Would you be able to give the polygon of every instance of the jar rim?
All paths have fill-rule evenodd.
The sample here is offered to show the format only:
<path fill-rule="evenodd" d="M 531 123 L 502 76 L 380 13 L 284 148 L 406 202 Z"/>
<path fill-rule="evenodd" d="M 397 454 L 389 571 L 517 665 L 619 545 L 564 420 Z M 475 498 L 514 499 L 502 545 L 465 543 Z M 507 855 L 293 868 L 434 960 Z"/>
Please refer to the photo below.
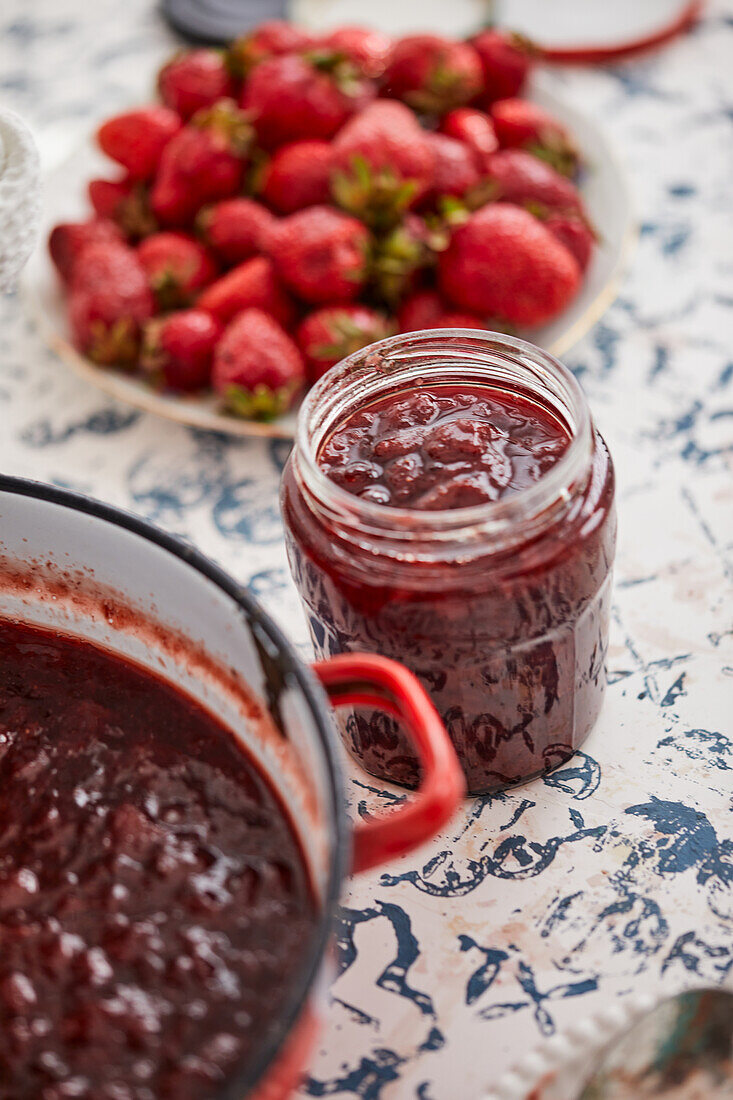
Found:
<path fill-rule="evenodd" d="M 386 338 L 357 351 L 331 368 L 308 393 L 298 413 L 296 443 L 299 471 L 311 495 L 337 517 L 351 516 L 375 534 L 405 530 L 416 536 L 454 538 L 475 528 L 486 536 L 497 535 L 548 510 L 554 502 L 569 500 L 571 487 L 588 474 L 593 432 L 589 407 L 582 389 L 572 373 L 554 356 L 524 340 L 503 333 L 470 329 L 430 329 Z M 453 356 L 455 367 L 464 359 L 476 366 L 499 368 L 501 355 L 508 361 L 547 373 L 563 392 L 561 398 L 555 393 L 555 409 L 563 417 L 570 434 L 570 443 L 556 463 L 530 486 L 504 498 L 459 508 L 428 510 L 402 508 L 370 501 L 349 492 L 330 479 L 319 465 L 318 456 L 325 432 L 318 436 L 319 420 L 335 401 L 341 386 L 355 388 L 360 368 L 372 369 L 378 392 L 397 390 L 408 377 L 410 361 L 431 353 Z M 344 415 L 352 415 L 361 401 L 346 407 Z M 339 417 L 326 421 L 327 431 L 334 427 Z M 375 394 L 360 394 L 365 401 Z"/>

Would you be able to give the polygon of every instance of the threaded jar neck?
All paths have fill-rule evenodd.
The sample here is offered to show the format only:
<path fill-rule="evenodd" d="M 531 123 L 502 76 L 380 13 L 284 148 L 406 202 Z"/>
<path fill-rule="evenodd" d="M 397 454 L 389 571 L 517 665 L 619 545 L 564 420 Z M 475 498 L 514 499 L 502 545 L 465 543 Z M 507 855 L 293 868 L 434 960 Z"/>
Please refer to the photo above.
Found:
<path fill-rule="evenodd" d="M 399 561 L 431 561 L 462 560 L 504 551 L 543 534 L 571 512 L 588 482 L 593 454 L 593 428 L 586 398 L 572 374 L 549 354 L 524 341 L 503 334 L 464 329 L 428 331 L 391 337 L 353 354 L 328 372 L 307 395 L 299 414 L 293 463 L 294 473 L 310 509 L 340 537 L 364 550 Z M 422 385 L 485 387 L 521 396 L 544 407 L 566 426 L 570 442 L 555 464 L 532 485 L 501 499 L 467 507 L 430 511 L 382 505 L 353 495 L 328 478 L 318 463 L 321 449 L 334 430 L 361 408 L 393 393 L 397 397 Z"/>

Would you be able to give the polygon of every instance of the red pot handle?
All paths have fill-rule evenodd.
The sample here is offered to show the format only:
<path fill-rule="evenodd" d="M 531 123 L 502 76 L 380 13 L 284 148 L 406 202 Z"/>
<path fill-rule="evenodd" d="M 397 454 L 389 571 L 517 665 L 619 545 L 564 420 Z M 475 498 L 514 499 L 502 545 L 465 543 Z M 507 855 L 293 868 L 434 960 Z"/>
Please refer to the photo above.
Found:
<path fill-rule="evenodd" d="M 421 783 L 413 798 L 387 816 L 359 823 L 354 830 L 353 871 L 361 872 L 413 850 L 433 836 L 452 816 L 465 792 L 465 779 L 453 745 L 433 704 L 415 676 L 400 664 L 384 657 L 370 654 L 343 654 L 315 664 L 314 670 L 327 690 L 333 705 L 363 705 L 376 707 L 403 721 L 419 755 L 423 772 Z"/>

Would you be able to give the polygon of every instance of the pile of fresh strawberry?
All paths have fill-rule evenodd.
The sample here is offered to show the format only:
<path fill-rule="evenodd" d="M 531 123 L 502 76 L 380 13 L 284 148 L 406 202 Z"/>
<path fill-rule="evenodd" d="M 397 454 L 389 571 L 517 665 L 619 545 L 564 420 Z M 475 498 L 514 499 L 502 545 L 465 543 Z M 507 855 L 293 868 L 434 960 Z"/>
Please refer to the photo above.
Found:
<path fill-rule="evenodd" d="M 558 316 L 577 292 L 593 247 L 593 233 L 574 182 L 579 160 L 564 126 L 521 95 L 532 61 L 528 42 L 490 29 L 465 42 L 424 34 L 393 41 L 376 31 L 345 26 L 317 39 L 291 24 L 274 21 L 233 42 L 227 50 L 196 49 L 174 55 L 157 77 L 161 104 L 127 112 L 104 123 L 96 134 L 100 148 L 124 169 L 120 177 L 89 182 L 93 220 L 54 227 L 48 244 L 67 291 L 74 342 L 93 361 L 138 372 L 158 387 L 181 392 L 213 390 L 227 409 L 243 417 L 271 418 L 288 409 L 300 392 L 343 356 L 394 332 L 440 327 L 533 328 Z"/>

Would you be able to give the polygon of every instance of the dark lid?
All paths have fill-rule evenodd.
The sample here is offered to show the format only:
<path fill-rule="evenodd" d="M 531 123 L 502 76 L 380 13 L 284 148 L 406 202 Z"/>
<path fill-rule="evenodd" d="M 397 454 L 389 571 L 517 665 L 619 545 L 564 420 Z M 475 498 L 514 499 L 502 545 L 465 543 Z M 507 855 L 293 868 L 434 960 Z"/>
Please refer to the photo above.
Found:
<path fill-rule="evenodd" d="M 288 0 L 161 0 L 161 9 L 164 16 L 177 32 L 192 41 L 216 45 L 223 45 L 267 19 L 287 18 Z"/>

